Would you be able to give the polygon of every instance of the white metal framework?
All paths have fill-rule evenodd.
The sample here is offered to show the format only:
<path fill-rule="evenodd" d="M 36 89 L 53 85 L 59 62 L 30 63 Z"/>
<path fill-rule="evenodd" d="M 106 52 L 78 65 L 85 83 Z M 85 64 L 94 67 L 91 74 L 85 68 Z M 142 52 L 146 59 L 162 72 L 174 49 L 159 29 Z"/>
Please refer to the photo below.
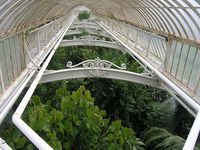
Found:
<path fill-rule="evenodd" d="M 93 35 L 102 35 L 100 36 L 111 38 L 111 37 L 108 33 L 103 30 L 100 30 L 100 31 L 96 29 L 86 28 L 84 30 L 85 32 L 90 34 Z M 70 30 L 70 28 L 66 34 L 66 36 L 73 35 L 75 35 L 83 33 L 83 30 L 80 30 L 83 28 L 77 28 L 79 29 Z"/>
<path fill-rule="evenodd" d="M 123 45 L 132 52 L 134 56 L 135 56 L 152 70 L 155 74 L 173 90 L 185 100 L 185 103 L 190 107 L 195 110 L 195 111 L 197 115 L 195 119 L 194 123 L 189 134 L 186 142 L 184 146 L 183 150 L 193 149 L 194 147 L 200 131 L 200 123 L 198 120 L 200 116 L 200 105 L 196 102 L 193 100 L 196 98 L 200 98 L 197 96 L 192 96 L 190 92 L 189 92 L 180 85 L 182 84 L 175 85 L 177 84 L 176 79 L 173 79 L 165 76 L 164 72 L 166 68 L 166 60 L 167 56 L 165 52 L 165 59 L 160 59 L 160 61 L 157 61 L 154 56 L 149 57 L 148 52 L 148 50 L 144 50 L 144 52 L 139 52 L 143 49 L 138 49 L 137 45 L 137 41 L 136 39 L 136 43 L 132 44 L 132 40 L 128 39 L 124 36 L 123 31 L 122 33 L 117 31 L 114 30 L 116 29 L 111 28 L 113 30 L 109 31 L 109 26 L 104 25 L 106 24 L 100 24 L 99 22 L 99 26 L 100 25 L 111 34 Z M 172 44 L 170 43 L 172 42 L 168 41 L 169 44 L 168 45 Z M 168 50 L 168 55 L 170 55 L 169 51 Z M 169 49 L 171 50 L 171 48 L 169 45 Z M 200 67 L 200 64 L 198 64 L 198 67 Z M 193 64 L 189 63 L 191 64 L 189 65 L 195 65 Z M 129 41 L 131 44 L 128 44 Z"/>
<path fill-rule="evenodd" d="M 70 78 L 70 76 L 76 74 L 76 77 L 87 77 L 84 73 L 86 71 L 92 72 L 94 77 L 101 77 L 102 72 L 108 73 L 108 78 L 123 79 L 153 86 L 166 88 L 192 115 L 196 117 L 184 147 L 183 150 L 192 150 L 194 146 L 200 130 L 200 58 L 200 0 L 178 0 L 174 1 L 170 0 L 122 0 L 103 0 L 99 1 L 93 0 L 52 0 L 48 1 L 44 0 L 37 0 L 33 1 L 25 0 L 1 0 L 0 3 L 0 124 L 24 88 L 33 76 L 35 77 L 28 91 L 13 116 L 13 121 L 22 132 L 40 149 L 53 149 L 47 144 L 20 118 L 36 87 L 39 82 L 49 82 L 55 80 Z M 117 49 L 127 52 L 142 64 L 148 70 L 152 71 L 157 75 L 157 79 L 146 76 L 109 68 L 75 68 L 64 70 L 49 72 L 43 74 L 56 49 L 62 41 L 61 46 L 78 45 L 95 45 L 111 47 Z M 82 32 L 82 28 L 94 35 L 98 35 L 100 30 L 103 36 L 116 40 L 107 41 L 100 39 L 95 39 L 94 36 L 63 40 L 64 35 L 78 34 Z M 92 12 L 94 21 L 90 19 L 89 22 L 73 22 L 78 13 L 77 9 L 86 9 L 81 6 L 89 8 Z M 7 146 L 3 140 L 1 140 L 0 146 Z M 182 99 L 177 98 L 178 94 Z"/>
<path fill-rule="evenodd" d="M 106 41 L 105 39 L 87 38 L 82 39 L 78 38 L 74 38 L 71 40 L 65 40 L 65 39 L 61 41 L 60 46 L 62 47 L 77 46 L 92 46 L 105 47 L 119 50 L 123 52 L 124 52 L 124 47 L 120 44 L 115 41 Z"/>
<path fill-rule="evenodd" d="M 0 29 L 2 37 L 16 32 L 17 31 L 19 32 L 39 24 L 45 23 L 54 19 L 65 15 L 69 12 L 74 8 L 81 5 L 89 8 L 94 14 L 104 16 L 123 21 L 125 21 L 133 25 L 141 27 L 141 28 L 150 30 L 153 32 L 159 33 L 164 35 L 169 34 L 177 36 L 181 38 L 188 39 L 199 43 L 200 37 L 200 28 L 199 24 L 200 18 L 200 11 L 199 13 L 200 4 L 199 0 L 175 0 L 177 1 L 168 0 L 162 1 L 164 0 L 139 0 L 141 1 L 135 0 L 103 0 L 99 1 L 93 0 L 81 0 L 83 1 L 75 0 L 55 0 L 47 1 L 43 0 L 39 1 L 28 1 L 20 0 L 16 1 L 10 0 L 0 0 L 1 11 L 1 20 Z"/>
<path fill-rule="evenodd" d="M 101 60 L 98 58 L 94 60 L 87 60 L 75 65 L 72 65 L 72 62 L 69 61 L 66 66 L 71 69 L 56 70 L 58 71 L 50 70 L 48 70 L 42 77 L 40 81 L 40 83 L 46 83 L 54 81 L 62 80 L 67 79 L 86 78 L 96 77 L 100 78 L 104 78 L 122 80 L 146 85 L 158 88 L 162 88 L 161 87 L 159 80 L 153 77 L 151 77 L 151 74 L 146 73 L 142 73 L 140 74 L 124 70 L 126 69 L 126 65 L 122 63 L 121 67 L 117 66 L 114 64 L 110 62 Z M 116 69 L 111 68 L 113 65 Z"/>
<path fill-rule="evenodd" d="M 25 35 L 25 33 L 21 33 L 8 38 L 2 41 L 0 41 L 0 45 L 1 49 L 0 54 L 1 59 L 0 60 L 2 68 L 1 73 L 1 83 L 2 91 L 0 91 L 1 95 L 0 106 L 0 122 L 1 122 L 12 106 L 19 95 L 36 71 L 38 67 L 43 61 L 50 52 L 52 48 L 63 33 L 63 31 L 70 22 L 74 19 L 75 15 L 70 18 L 65 17 L 48 24 Z M 42 39 L 43 40 L 39 40 L 39 38 Z"/>

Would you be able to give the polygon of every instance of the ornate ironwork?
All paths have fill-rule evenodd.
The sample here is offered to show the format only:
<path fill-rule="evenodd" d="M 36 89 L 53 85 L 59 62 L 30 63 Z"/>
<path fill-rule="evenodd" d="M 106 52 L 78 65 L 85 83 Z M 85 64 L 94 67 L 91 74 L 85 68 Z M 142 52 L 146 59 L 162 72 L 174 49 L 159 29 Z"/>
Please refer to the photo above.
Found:
<path fill-rule="evenodd" d="M 106 60 L 101 60 L 98 56 L 96 59 L 92 60 L 87 60 L 79 63 L 75 65 L 72 65 L 74 64 L 70 61 L 67 62 L 66 67 L 71 68 L 73 68 L 78 67 L 82 65 L 85 68 L 94 68 L 98 69 L 96 68 L 100 69 L 105 68 L 110 69 L 112 66 L 116 68 L 121 70 L 125 70 L 126 68 L 126 64 L 122 63 L 121 66 L 122 67 L 115 65 L 115 64 L 111 62 Z"/>
<path fill-rule="evenodd" d="M 105 60 L 100 60 L 100 59 L 98 56 L 96 59 L 92 60 L 87 60 L 79 63 L 75 65 L 70 61 L 67 62 L 66 67 L 71 68 L 75 68 L 81 66 L 86 69 L 86 72 L 87 76 L 92 77 L 99 77 L 97 76 L 101 77 L 106 76 L 106 71 L 101 69 L 104 69 L 102 68 L 110 69 L 112 67 L 122 70 L 125 70 L 126 68 L 126 64 L 121 64 L 121 67 L 116 65 L 113 63 L 109 61 Z"/>

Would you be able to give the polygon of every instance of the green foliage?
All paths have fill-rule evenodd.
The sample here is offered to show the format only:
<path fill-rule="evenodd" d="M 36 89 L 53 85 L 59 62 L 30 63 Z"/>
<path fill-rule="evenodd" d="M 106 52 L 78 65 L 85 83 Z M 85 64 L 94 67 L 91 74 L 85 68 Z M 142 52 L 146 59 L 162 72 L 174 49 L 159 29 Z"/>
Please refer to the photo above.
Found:
<path fill-rule="evenodd" d="M 127 128 L 121 125 L 121 121 L 110 122 L 109 119 L 106 119 L 106 113 L 104 110 L 100 110 L 99 107 L 94 104 L 95 99 L 93 98 L 88 90 L 87 91 L 83 85 L 77 90 L 71 93 L 64 88 L 57 89 L 53 100 L 47 100 L 45 104 L 41 102 L 40 96 L 33 96 L 31 100 L 31 105 L 27 108 L 25 113 L 23 117 L 32 129 L 35 131 L 56 150 L 69 149 L 94 149 L 98 150 L 111 149 L 109 150 L 116 149 L 122 150 L 124 149 L 128 150 L 143 149 L 144 144 L 139 140 L 135 136 L 135 134 L 131 128 Z M 2 136 L 8 141 L 10 145 L 16 149 L 34 149 L 23 136 L 19 131 L 14 128 L 5 132 L 10 136 L 8 137 L 4 136 L 5 131 L 2 131 Z M 10 137 L 14 138 L 11 141 Z"/>
<path fill-rule="evenodd" d="M 90 18 L 90 14 L 92 14 L 88 11 L 81 11 L 78 16 L 78 18 L 80 21 L 86 19 Z"/>
<path fill-rule="evenodd" d="M 65 86 L 71 91 L 72 90 L 76 89 L 81 85 L 85 85 L 92 93 L 96 100 L 95 102 L 100 108 L 105 109 L 111 119 L 111 120 L 120 119 L 126 126 L 131 127 L 135 130 L 138 134 L 146 128 L 152 125 L 158 125 L 158 127 L 164 127 L 168 128 L 171 120 L 166 124 L 166 118 L 168 118 L 167 108 L 161 108 L 160 102 L 166 100 L 168 95 L 167 96 L 166 92 L 145 86 L 133 83 L 122 81 L 111 80 L 105 79 L 81 79 L 77 80 L 68 80 Z M 111 49 L 99 47 L 71 47 L 69 48 L 60 48 L 54 56 L 52 61 L 49 66 L 49 69 L 57 69 L 60 64 L 64 67 L 67 61 L 71 61 L 76 64 L 84 60 L 98 58 L 108 60 L 118 65 L 123 63 L 127 64 L 127 70 L 139 73 L 143 72 L 143 68 L 127 54 L 123 54 L 119 51 Z M 151 116 L 157 116 L 157 121 Z"/>
<path fill-rule="evenodd" d="M 174 117 L 174 129 L 175 133 L 179 135 L 184 138 L 187 138 L 189 132 L 191 128 L 194 121 L 193 115 L 192 117 L 180 104 L 178 105 L 177 106 L 176 113 Z"/>
<path fill-rule="evenodd" d="M 174 123 L 173 113 L 172 115 L 170 107 L 170 105 L 162 105 L 156 102 L 153 102 L 149 104 L 146 112 L 147 116 L 147 117 L 145 121 L 146 125 L 149 127 L 155 126 L 163 128 L 165 127 L 166 128 L 171 129 L 172 123 Z M 170 126 L 171 128 L 169 128 Z"/>
<path fill-rule="evenodd" d="M 164 129 L 156 128 L 153 127 L 148 130 L 142 133 L 141 138 L 142 136 L 142 139 L 149 148 L 149 149 L 156 150 L 166 150 L 168 147 L 171 150 L 173 149 L 180 150 L 182 149 L 184 144 L 184 140 L 178 137 L 171 134 L 165 130 Z"/>
<path fill-rule="evenodd" d="M 120 150 L 122 149 L 126 150 L 130 149 L 135 150 L 133 149 L 143 150 L 145 145 L 138 139 L 134 136 L 134 133 L 132 129 L 130 128 L 124 127 L 121 125 L 121 121 L 117 120 L 119 121 L 113 121 L 109 127 L 108 132 L 107 130 L 106 135 L 107 136 L 103 137 L 103 149 L 116 150 Z M 134 143 L 137 143 L 137 146 L 135 147 L 132 146 L 136 144 Z"/>
<path fill-rule="evenodd" d="M 141 137 L 144 142 L 147 146 L 148 149 L 153 150 L 182 150 L 183 146 L 184 146 L 185 140 L 182 138 L 178 136 L 176 136 L 163 129 L 154 127 L 151 128 L 145 131 L 141 134 Z M 196 150 L 198 149 L 196 148 L 195 148 Z"/>
<path fill-rule="evenodd" d="M 17 129 L 13 126 L 9 124 L 6 123 L 6 126 L 2 129 L 0 129 L 0 137 L 4 139 L 9 146 L 12 147 L 13 150 L 22 150 L 26 149 L 28 150 L 32 150 L 37 149 L 32 145 L 31 145 L 29 141 L 28 141 L 26 137 L 24 137 L 22 133 Z M 4 124 L 5 126 L 5 123 Z"/>
<path fill-rule="evenodd" d="M 170 106 L 160 104 L 168 98 L 168 94 L 164 91 L 137 84 L 121 81 L 110 80 L 104 79 L 80 79 L 78 80 L 68 80 L 65 85 L 68 89 L 72 90 L 76 88 L 81 85 L 85 85 L 89 89 L 96 100 L 95 103 L 101 108 L 107 111 L 109 117 L 113 120 L 120 119 L 123 124 L 134 129 L 138 135 L 146 128 L 153 127 L 151 126 L 161 127 L 176 133 L 180 124 L 181 123 L 177 124 L 177 129 L 173 126 L 175 125 L 173 115 L 170 111 Z M 128 70 L 140 73 L 143 70 L 136 61 L 135 61 L 129 56 L 125 54 L 125 55 L 115 50 L 105 48 L 91 47 L 72 47 L 70 48 L 65 48 L 66 59 L 71 60 L 75 64 L 87 59 L 94 59 L 97 57 L 108 60 L 117 64 L 126 63 L 128 68 Z M 183 126 L 182 130 L 182 134 L 185 130 Z M 189 120 L 187 119 L 183 119 L 180 121 Z M 191 127 L 190 123 L 187 128 Z M 183 135 L 187 135 L 186 131 Z M 176 118 L 179 120 L 179 117 Z"/>
<path fill-rule="evenodd" d="M 125 63 L 127 66 L 127 70 L 139 73 L 143 72 L 143 68 L 128 54 L 124 54 L 121 52 L 117 50 L 101 47 L 84 47 L 78 46 L 80 47 L 73 46 L 75 47 L 62 47 L 58 48 L 48 67 L 49 70 L 54 69 L 52 70 L 64 69 L 68 61 L 72 61 L 74 65 L 75 64 L 79 63 L 82 61 L 89 59 L 94 59 L 98 57 L 102 60 L 106 60 L 110 61 L 119 66 L 123 63 Z"/>

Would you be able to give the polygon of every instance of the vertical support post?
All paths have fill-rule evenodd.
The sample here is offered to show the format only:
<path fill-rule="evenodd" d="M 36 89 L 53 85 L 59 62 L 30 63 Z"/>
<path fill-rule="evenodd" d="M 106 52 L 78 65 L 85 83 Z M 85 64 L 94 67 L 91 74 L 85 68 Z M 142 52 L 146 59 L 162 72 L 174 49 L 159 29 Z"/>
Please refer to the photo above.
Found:
<path fill-rule="evenodd" d="M 151 40 L 150 38 L 152 37 L 150 35 L 148 39 L 148 44 L 146 53 L 146 57 L 150 56 L 149 55 L 150 48 Z"/>
<path fill-rule="evenodd" d="M 195 146 L 200 130 L 200 120 L 199 122 L 200 118 L 200 112 L 198 112 L 198 113 L 193 124 L 189 134 L 186 141 L 184 146 L 183 149 L 184 150 L 193 150 Z"/>
<path fill-rule="evenodd" d="M 168 37 L 167 46 L 167 50 L 165 52 L 165 56 L 162 66 L 163 71 L 166 71 L 167 70 L 167 66 L 168 60 L 170 56 L 171 49 L 173 40 L 173 37 L 171 36 Z"/>
<path fill-rule="evenodd" d="M 61 28 L 62 30 L 62 25 L 60 20 L 59 23 L 58 33 Z"/>
<path fill-rule="evenodd" d="M 200 85 L 200 73 L 199 75 L 197 84 L 195 88 L 195 93 L 198 94 L 197 91 L 198 93 L 198 89 Z"/>
<path fill-rule="evenodd" d="M 52 26 L 48 27 L 49 29 L 49 37 L 47 38 L 51 39 L 52 37 Z"/>
<path fill-rule="evenodd" d="M 115 24 L 111 24 L 113 25 L 111 27 L 113 32 L 115 29 Z"/>
<path fill-rule="evenodd" d="M 127 28 L 126 39 L 126 45 L 128 43 L 129 39 L 129 28 Z"/>
<path fill-rule="evenodd" d="M 40 51 L 40 41 L 39 32 L 41 31 L 37 31 L 37 44 L 38 54 Z"/>
<path fill-rule="evenodd" d="M 48 39 L 47 28 L 45 28 L 45 45 L 49 44 L 48 43 Z"/>
<path fill-rule="evenodd" d="M 0 65 L 0 77 L 1 85 L 0 85 L 2 89 L 3 94 L 5 91 L 5 84 L 4 83 L 2 70 L 1 63 Z"/>
<path fill-rule="evenodd" d="M 107 20 L 106 24 L 107 22 L 107 26 L 109 26 L 110 28 L 111 24 L 110 20 Z"/>
<path fill-rule="evenodd" d="M 60 27 L 60 21 L 57 21 L 56 31 L 56 35 L 59 31 Z"/>
<path fill-rule="evenodd" d="M 51 29 L 52 32 L 51 39 L 54 37 L 54 31 L 55 33 L 54 26 L 52 24 Z"/>
<path fill-rule="evenodd" d="M 24 53 L 25 59 L 24 57 L 26 65 L 27 66 L 29 62 L 28 57 L 29 59 L 28 54 L 28 47 L 26 41 L 26 36 L 24 35 L 26 35 L 24 31 L 23 36 L 23 45 Z"/>
<path fill-rule="evenodd" d="M 138 39 L 139 35 L 139 31 L 137 29 L 137 33 L 135 43 L 135 47 L 137 47 Z"/>

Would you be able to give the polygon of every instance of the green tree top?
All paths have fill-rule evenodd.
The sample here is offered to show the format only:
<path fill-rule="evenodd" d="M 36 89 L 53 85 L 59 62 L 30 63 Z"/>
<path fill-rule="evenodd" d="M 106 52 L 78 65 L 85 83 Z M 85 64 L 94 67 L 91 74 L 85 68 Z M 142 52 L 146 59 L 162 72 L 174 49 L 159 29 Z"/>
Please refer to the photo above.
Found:
<path fill-rule="evenodd" d="M 106 113 L 104 110 L 100 110 L 99 107 L 94 105 L 95 98 L 91 97 L 90 91 L 86 90 L 84 86 L 81 86 L 79 89 L 70 93 L 67 89 L 63 88 L 57 89 L 54 97 L 49 100 L 45 100 L 45 103 L 43 103 L 39 96 L 33 96 L 31 101 L 31 105 L 27 108 L 25 113 L 23 117 L 24 119 L 34 131 L 36 131 L 46 142 L 56 150 L 60 150 L 64 149 L 69 150 L 71 149 L 76 150 L 124 150 L 122 149 L 128 150 L 143 149 L 144 144 L 140 140 L 136 138 L 134 131 L 130 128 L 123 127 L 120 120 L 110 122 L 106 117 Z M 13 148 L 20 149 L 24 148 L 30 150 L 34 149 L 34 146 L 28 143 L 28 141 L 19 131 L 14 128 L 1 132 L 5 132 L 11 136 L 5 137 L 4 138 Z M 14 136 L 19 140 L 13 140 L 12 134 L 18 136 Z"/>
<path fill-rule="evenodd" d="M 90 18 L 90 14 L 92 14 L 90 12 L 85 10 L 86 11 L 81 11 L 78 16 L 78 18 L 80 21 L 86 19 Z"/>

